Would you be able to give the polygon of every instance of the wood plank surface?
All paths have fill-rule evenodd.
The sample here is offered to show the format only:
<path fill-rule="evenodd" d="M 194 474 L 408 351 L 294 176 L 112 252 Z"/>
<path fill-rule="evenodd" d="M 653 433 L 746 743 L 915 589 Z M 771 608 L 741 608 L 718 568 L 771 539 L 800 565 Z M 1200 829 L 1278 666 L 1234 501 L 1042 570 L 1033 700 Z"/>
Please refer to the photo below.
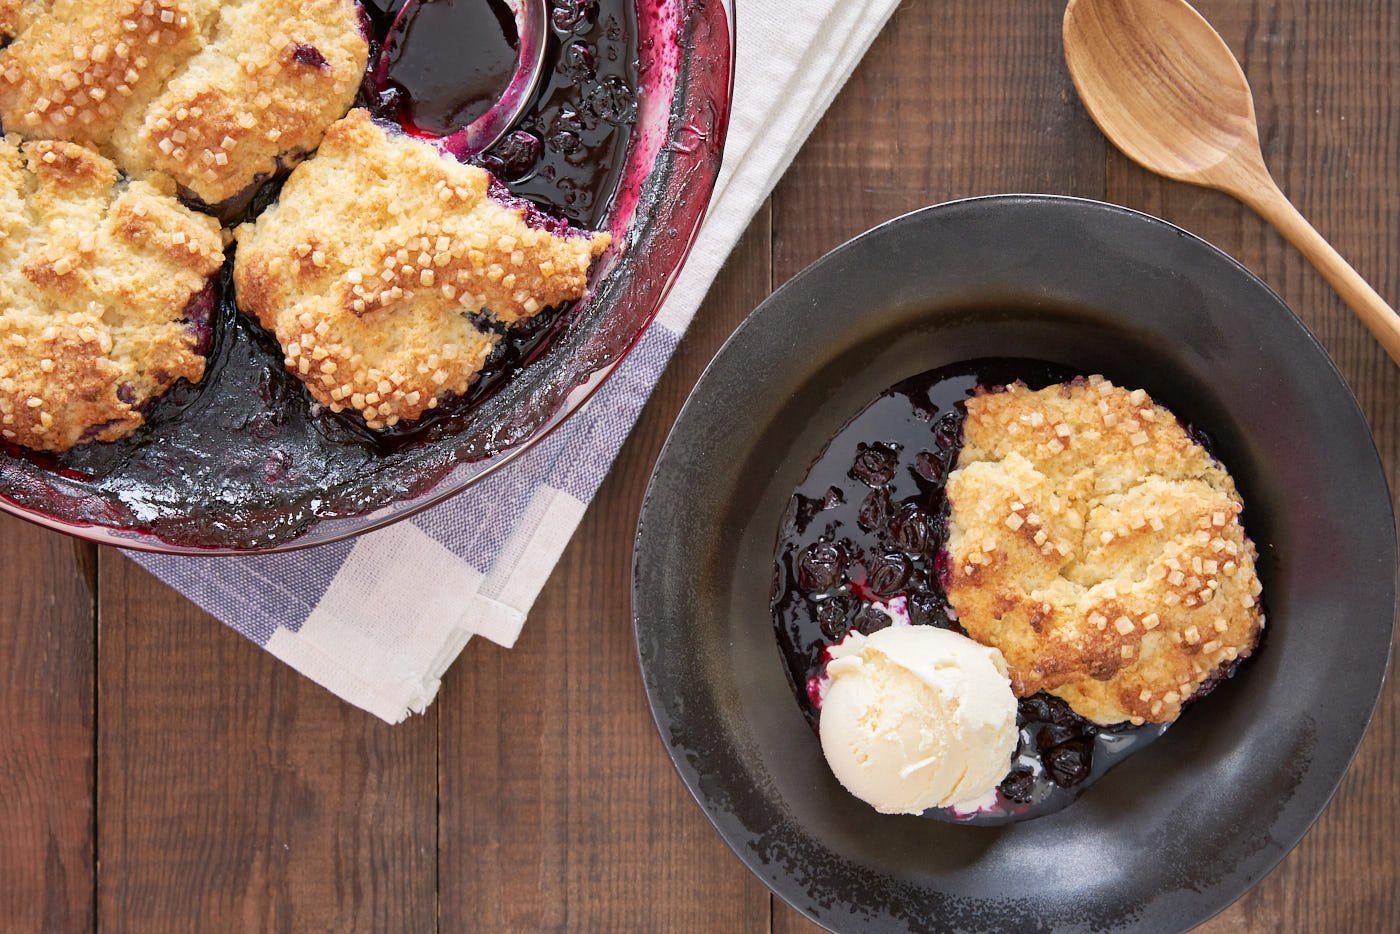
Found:
<path fill-rule="evenodd" d="M 1062 3 L 985 0 L 976 3 L 925 0 L 902 4 L 794 162 L 774 194 L 774 279 L 779 285 L 841 242 L 889 218 L 949 199 L 1004 192 L 1049 192 L 1100 198 L 1104 192 L 1104 141 L 1077 102 L 1063 62 L 1059 33 Z"/>
<path fill-rule="evenodd" d="M 484 643 L 471 646 L 449 674 L 436 705 L 441 718 L 441 929 L 445 931 L 763 931 L 769 924 L 768 891 L 732 856 L 693 801 L 666 756 L 650 716 L 635 659 L 630 607 L 631 540 L 652 465 L 680 405 L 720 344 L 769 289 L 769 224 L 765 209 L 747 233 L 711 293 L 538 603 L 519 643 L 508 652 Z"/>
<path fill-rule="evenodd" d="M 184 933 L 200 931 L 432 931 L 436 912 L 436 711 L 394 728 L 342 702 L 203 613 L 122 556 L 104 551 L 101 562 L 98 727 L 98 911 L 103 930 Z"/>
<path fill-rule="evenodd" d="M 0 775 L 0 930 L 63 932 L 90 930 L 94 924 L 93 751 L 94 737 L 94 605 L 90 578 L 82 564 L 94 551 L 11 517 L 0 518 L 0 569 L 4 598 L 0 603 Z"/>
<path fill-rule="evenodd" d="M 950 198 L 1005 191 L 1042 191 L 1102 198 L 1153 212 L 1208 238 L 1258 272 L 1296 309 L 1332 354 L 1372 423 L 1393 491 L 1400 491 L 1400 374 L 1303 259 L 1247 211 L 1223 196 L 1154 179 L 1112 150 L 1082 111 L 1065 70 L 1058 37 L 1063 0 L 905 0 L 731 258 L 512 651 L 474 642 L 451 672 L 429 714 L 391 728 L 333 698 L 222 626 L 127 561 L 8 519 L 0 519 L 0 723 L 0 931 L 650 931 L 796 934 L 817 929 L 771 896 L 726 848 L 684 789 L 654 731 L 635 664 L 628 593 L 633 526 L 650 469 L 684 397 L 721 342 L 771 289 L 850 236 L 900 213 Z M 1198 0 L 1242 60 L 1257 95 L 1265 154 L 1287 193 L 1384 296 L 1400 297 L 1400 0 Z M 1392 678 L 1376 720 L 1339 794 L 1315 828 L 1274 873 L 1202 931 L 1386 931 L 1400 923 L 1400 688 Z"/>

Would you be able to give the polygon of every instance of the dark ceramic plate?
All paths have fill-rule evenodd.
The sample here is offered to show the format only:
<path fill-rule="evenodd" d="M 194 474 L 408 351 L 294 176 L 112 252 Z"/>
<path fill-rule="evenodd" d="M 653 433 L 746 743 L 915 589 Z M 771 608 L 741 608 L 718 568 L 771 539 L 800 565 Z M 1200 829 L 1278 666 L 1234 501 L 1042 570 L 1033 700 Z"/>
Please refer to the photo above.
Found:
<path fill-rule="evenodd" d="M 1077 199 L 1009 195 L 944 204 L 891 221 L 829 254 L 766 300 L 721 350 L 686 405 L 657 464 L 637 536 L 633 607 L 640 660 L 657 725 L 684 780 L 730 846 L 774 891 L 809 917 L 835 930 L 1184 930 L 1220 911 L 1266 874 L 1305 833 L 1337 788 L 1373 713 L 1386 668 L 1396 610 L 1397 540 L 1386 482 L 1363 415 L 1325 352 L 1267 286 L 1226 255 L 1181 229 L 1127 209 Z M 1119 766 L 1061 813 L 1001 828 L 958 826 L 920 818 L 881 816 L 845 792 L 830 774 L 785 678 L 769 615 L 774 538 L 790 494 L 826 443 L 848 419 L 894 382 L 941 365 L 981 357 L 1035 357 L 1145 388 L 1189 422 L 1210 429 L 1246 500 L 1246 521 L 1259 547 L 1270 628 L 1255 660 L 1154 744 Z"/>

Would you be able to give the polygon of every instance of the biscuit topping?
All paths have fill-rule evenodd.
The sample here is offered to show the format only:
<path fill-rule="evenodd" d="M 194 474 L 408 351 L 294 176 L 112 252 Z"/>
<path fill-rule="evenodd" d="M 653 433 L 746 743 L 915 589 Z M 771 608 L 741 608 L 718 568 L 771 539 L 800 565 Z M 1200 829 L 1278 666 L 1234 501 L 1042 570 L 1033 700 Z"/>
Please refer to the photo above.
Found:
<path fill-rule="evenodd" d="M 210 205 L 229 199 L 276 170 L 279 158 L 295 160 L 316 147 L 325 128 L 349 108 L 368 58 L 368 44 L 359 31 L 358 11 L 352 0 L 308 0 L 292 5 L 276 0 L 59 0 L 40 13 L 29 3 L 12 17 L 20 33 L 0 54 L 0 118 L 6 128 L 34 137 L 79 141 L 112 156 L 123 170 L 137 176 L 159 171 L 167 173 Z"/>
<path fill-rule="evenodd" d="M 22 144 L 13 135 L 0 142 L 0 438 L 37 450 L 61 451 L 90 440 L 116 440 L 143 423 L 140 407 L 182 377 L 197 382 L 205 371 L 199 322 L 189 320 L 191 302 L 201 296 L 225 259 L 218 223 L 180 205 L 168 177 L 127 183 L 108 160 L 74 143 L 43 141 Z"/>
<path fill-rule="evenodd" d="M 522 210 L 489 197 L 490 176 L 482 169 L 457 162 L 427 144 L 384 128 L 358 108 L 328 131 L 316 157 L 294 170 L 276 205 L 239 231 L 235 276 L 240 307 L 276 335 L 286 354 L 285 365 L 303 379 L 314 397 L 334 410 L 356 409 L 374 429 L 417 418 L 448 396 L 462 393 L 472 384 L 504 327 L 584 294 L 591 262 L 609 246 L 609 235 L 570 231 L 560 234 L 530 224 Z"/>
<path fill-rule="evenodd" d="M 954 564 L 947 595 L 970 636 L 1004 652 L 1018 695 L 1044 690 L 1064 698 L 1078 713 L 1099 723 L 1171 721 L 1191 694 L 1220 667 L 1252 652 L 1263 626 L 1254 548 L 1238 519 L 1243 508 L 1231 478 L 1167 411 L 1156 406 L 1143 390 L 1126 391 L 1097 376 L 1037 391 L 1019 385 L 968 400 L 964 447 L 946 488 L 951 506 L 948 548 Z"/>

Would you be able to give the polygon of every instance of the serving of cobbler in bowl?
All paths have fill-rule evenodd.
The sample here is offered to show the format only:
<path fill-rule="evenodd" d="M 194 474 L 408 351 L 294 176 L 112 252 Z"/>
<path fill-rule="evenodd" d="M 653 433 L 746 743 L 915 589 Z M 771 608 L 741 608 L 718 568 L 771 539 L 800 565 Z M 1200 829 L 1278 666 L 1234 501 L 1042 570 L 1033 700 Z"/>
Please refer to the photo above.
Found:
<path fill-rule="evenodd" d="M 544 37 L 520 29 L 524 4 L 498 0 L 0 0 L 0 508 L 63 531 L 122 546 L 174 552 L 243 553 L 317 544 L 376 528 L 460 490 L 521 452 L 575 410 L 638 341 L 684 259 L 719 169 L 731 86 L 732 14 L 723 3 L 550 0 Z M 518 89 L 527 46 L 544 60 L 520 115 L 489 148 L 476 152 L 470 129 L 496 118 L 493 102 Z"/>
<path fill-rule="evenodd" d="M 1063 377 L 1055 365 L 1025 360 L 976 360 L 917 375 L 885 391 L 831 440 L 794 494 L 777 533 L 773 614 L 776 638 L 799 704 L 820 735 L 828 762 L 845 787 L 883 813 L 919 813 L 959 822 L 998 823 L 1038 817 L 1061 809 L 1120 762 L 1157 739 L 1185 710 L 1213 691 L 1255 652 L 1265 627 L 1255 545 L 1244 530 L 1242 498 L 1200 431 L 1185 425 L 1142 390 L 1119 387 L 1100 375 Z M 991 653 L 999 716 L 982 735 L 964 736 L 946 726 L 982 714 L 986 692 L 964 673 L 947 684 L 940 680 L 974 644 Z M 906 627 L 905 641 L 936 627 L 958 637 L 940 649 L 884 649 L 876 633 Z M 869 663 L 898 669 L 904 682 L 853 699 L 831 687 L 861 680 Z M 925 695 L 930 687 L 940 698 L 922 709 L 950 707 L 930 724 L 898 713 L 910 691 Z M 826 715 L 834 696 L 837 717 L 857 724 L 837 727 Z M 987 768 L 969 771 L 966 763 L 984 759 Z"/>
<path fill-rule="evenodd" d="M 1267 286 L 1216 248 L 1158 219 L 1107 204 L 1053 196 L 996 196 L 934 206 L 894 220 L 833 251 L 771 295 L 732 336 L 693 391 L 657 463 L 639 523 L 633 583 L 634 626 L 643 678 L 660 733 L 682 778 L 735 853 L 784 900 L 831 930 L 1184 930 L 1220 911 L 1266 874 L 1311 827 L 1342 779 L 1373 714 L 1389 658 L 1400 566 L 1390 496 L 1368 427 L 1352 395 L 1318 343 Z"/>

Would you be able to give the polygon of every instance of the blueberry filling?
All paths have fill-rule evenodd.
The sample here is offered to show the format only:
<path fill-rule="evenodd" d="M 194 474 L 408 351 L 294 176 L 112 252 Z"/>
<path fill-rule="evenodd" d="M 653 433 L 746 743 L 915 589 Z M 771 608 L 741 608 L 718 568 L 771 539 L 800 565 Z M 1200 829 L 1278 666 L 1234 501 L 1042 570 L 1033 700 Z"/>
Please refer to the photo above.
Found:
<path fill-rule="evenodd" d="M 827 649 L 853 631 L 868 634 L 894 624 L 930 625 L 963 632 L 944 592 L 951 566 L 946 548 L 949 507 L 943 490 L 962 445 L 963 401 L 978 392 L 995 391 L 1018 379 L 1035 389 L 1079 375 L 1055 365 L 1025 360 L 981 360 L 930 371 L 894 386 L 849 422 L 824 449 L 791 499 L 777 541 L 772 611 L 776 638 L 798 704 L 814 730 L 819 722 L 821 689 Z M 935 810 L 926 815 L 941 820 L 995 824 L 1041 816 L 1061 809 L 1125 757 L 1158 738 L 1167 726 L 1097 725 L 1078 715 L 1063 700 L 1043 692 L 1018 701 L 1019 740 L 993 807 L 973 815 Z M 1218 669 L 1193 697 L 1193 703 L 1235 672 L 1236 663 Z"/>
<path fill-rule="evenodd" d="M 315 47 L 307 44 L 297 44 L 293 52 L 293 60 L 302 65 L 324 71 L 330 70 L 329 63 L 322 53 Z"/>
<path fill-rule="evenodd" d="M 202 356 L 207 356 L 212 348 L 214 335 L 214 321 L 217 311 L 220 293 L 220 282 L 216 276 L 202 290 L 191 297 L 184 311 L 186 330 L 194 339 L 194 352 Z"/>

